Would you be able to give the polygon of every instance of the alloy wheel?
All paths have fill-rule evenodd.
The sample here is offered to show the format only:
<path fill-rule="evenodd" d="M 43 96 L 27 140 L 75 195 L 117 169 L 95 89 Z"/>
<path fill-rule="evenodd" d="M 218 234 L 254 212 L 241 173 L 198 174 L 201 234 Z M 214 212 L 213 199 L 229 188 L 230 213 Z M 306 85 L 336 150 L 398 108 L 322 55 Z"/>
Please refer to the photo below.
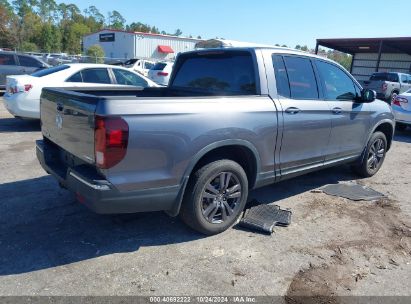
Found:
<path fill-rule="evenodd" d="M 202 210 L 201 210 L 204 217 L 208 222 L 215 224 L 219 224 L 228 220 L 237 215 L 237 208 L 240 204 L 242 193 L 242 189 L 239 178 L 233 172 L 221 172 L 208 180 L 203 189 L 201 198 Z"/>

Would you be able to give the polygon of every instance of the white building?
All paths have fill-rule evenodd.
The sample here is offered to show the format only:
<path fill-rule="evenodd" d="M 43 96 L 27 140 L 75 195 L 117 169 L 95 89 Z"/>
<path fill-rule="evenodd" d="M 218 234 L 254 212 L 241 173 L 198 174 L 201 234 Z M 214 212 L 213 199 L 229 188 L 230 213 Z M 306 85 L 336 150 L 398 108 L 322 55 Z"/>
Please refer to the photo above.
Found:
<path fill-rule="evenodd" d="M 172 60 L 180 52 L 194 50 L 196 43 L 197 43 L 203 40 L 158 34 L 156 34 L 124 31 L 120 30 L 105 29 L 88 35 L 83 37 L 83 47 L 85 52 L 92 45 L 99 45 L 104 49 L 106 57 L 113 58 L 127 59 L 132 58 L 149 58 L 159 60 Z"/>

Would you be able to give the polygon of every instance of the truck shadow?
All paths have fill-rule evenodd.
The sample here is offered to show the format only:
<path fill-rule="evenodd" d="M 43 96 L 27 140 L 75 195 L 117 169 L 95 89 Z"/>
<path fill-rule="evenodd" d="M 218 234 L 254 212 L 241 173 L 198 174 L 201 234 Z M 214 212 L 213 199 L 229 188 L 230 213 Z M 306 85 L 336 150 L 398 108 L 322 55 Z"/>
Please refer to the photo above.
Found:
<path fill-rule="evenodd" d="M 257 189 L 251 192 L 249 196 L 249 201 L 255 200 L 262 204 L 267 204 L 279 201 L 283 199 L 297 195 L 305 192 L 310 191 L 329 184 L 336 184 L 342 181 L 351 181 L 359 178 L 351 170 L 349 166 L 346 165 L 322 170 L 305 175 L 280 182 L 272 185 Z"/>
<path fill-rule="evenodd" d="M 0 185 L 0 193 L 2 198 L 0 204 L 0 275 L 20 274 L 69 264 L 115 253 L 137 252 L 140 247 L 183 243 L 198 240 L 204 237 L 188 228 L 177 218 L 171 218 L 161 212 L 111 216 L 94 214 L 85 207 L 75 201 L 74 196 L 67 191 L 59 188 L 54 179 L 50 175 L 37 178 L 9 183 Z M 315 173 L 256 190 L 250 194 L 250 199 L 256 198 L 263 203 L 270 203 L 317 188 L 323 185 L 340 181 L 354 179 L 348 168 L 342 167 Z"/>
<path fill-rule="evenodd" d="M 26 120 L 15 118 L 0 118 L 0 133 L 11 132 L 38 132 L 41 130 L 40 123 L 38 120 Z"/>
<path fill-rule="evenodd" d="M 400 131 L 396 131 L 394 137 L 394 141 L 396 141 L 406 143 L 411 143 L 411 128 L 407 128 L 406 130 Z"/>

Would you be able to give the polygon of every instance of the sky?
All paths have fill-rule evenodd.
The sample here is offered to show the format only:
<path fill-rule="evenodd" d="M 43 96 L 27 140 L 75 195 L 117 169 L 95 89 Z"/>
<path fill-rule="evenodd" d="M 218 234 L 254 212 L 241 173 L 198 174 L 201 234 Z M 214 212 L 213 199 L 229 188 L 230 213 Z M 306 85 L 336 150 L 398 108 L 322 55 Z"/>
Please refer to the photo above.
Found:
<path fill-rule="evenodd" d="M 397 37 L 410 36 L 411 31 L 407 21 L 401 26 L 404 15 L 399 12 L 411 12 L 411 0 L 388 1 L 376 0 L 346 0 L 334 1 L 314 0 L 306 1 L 288 0 L 284 1 L 274 0 L 167 0 L 124 0 L 108 1 L 68 0 L 56 2 L 74 3 L 82 10 L 93 4 L 106 16 L 108 11 L 117 10 L 125 17 L 127 23 L 140 22 L 157 27 L 161 30 L 172 33 L 178 28 L 182 30 L 184 36 L 200 36 L 207 39 L 219 37 L 227 39 L 266 44 L 284 44 L 290 47 L 294 47 L 298 44 L 314 47 L 317 38 Z M 392 13 L 398 12 L 399 19 Z"/>

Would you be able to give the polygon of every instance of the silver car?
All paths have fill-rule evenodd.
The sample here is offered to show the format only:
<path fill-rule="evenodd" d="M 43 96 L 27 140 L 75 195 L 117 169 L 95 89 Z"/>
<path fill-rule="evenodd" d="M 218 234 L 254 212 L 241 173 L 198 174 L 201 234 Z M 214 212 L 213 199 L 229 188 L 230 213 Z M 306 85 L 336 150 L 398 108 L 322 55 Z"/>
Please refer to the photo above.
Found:
<path fill-rule="evenodd" d="M 411 125 L 411 90 L 408 90 L 408 91 L 400 95 L 399 95 L 393 100 L 392 105 L 392 109 L 395 116 L 396 124 L 396 128 L 399 130 L 403 130 L 407 128 L 407 126 Z"/>

